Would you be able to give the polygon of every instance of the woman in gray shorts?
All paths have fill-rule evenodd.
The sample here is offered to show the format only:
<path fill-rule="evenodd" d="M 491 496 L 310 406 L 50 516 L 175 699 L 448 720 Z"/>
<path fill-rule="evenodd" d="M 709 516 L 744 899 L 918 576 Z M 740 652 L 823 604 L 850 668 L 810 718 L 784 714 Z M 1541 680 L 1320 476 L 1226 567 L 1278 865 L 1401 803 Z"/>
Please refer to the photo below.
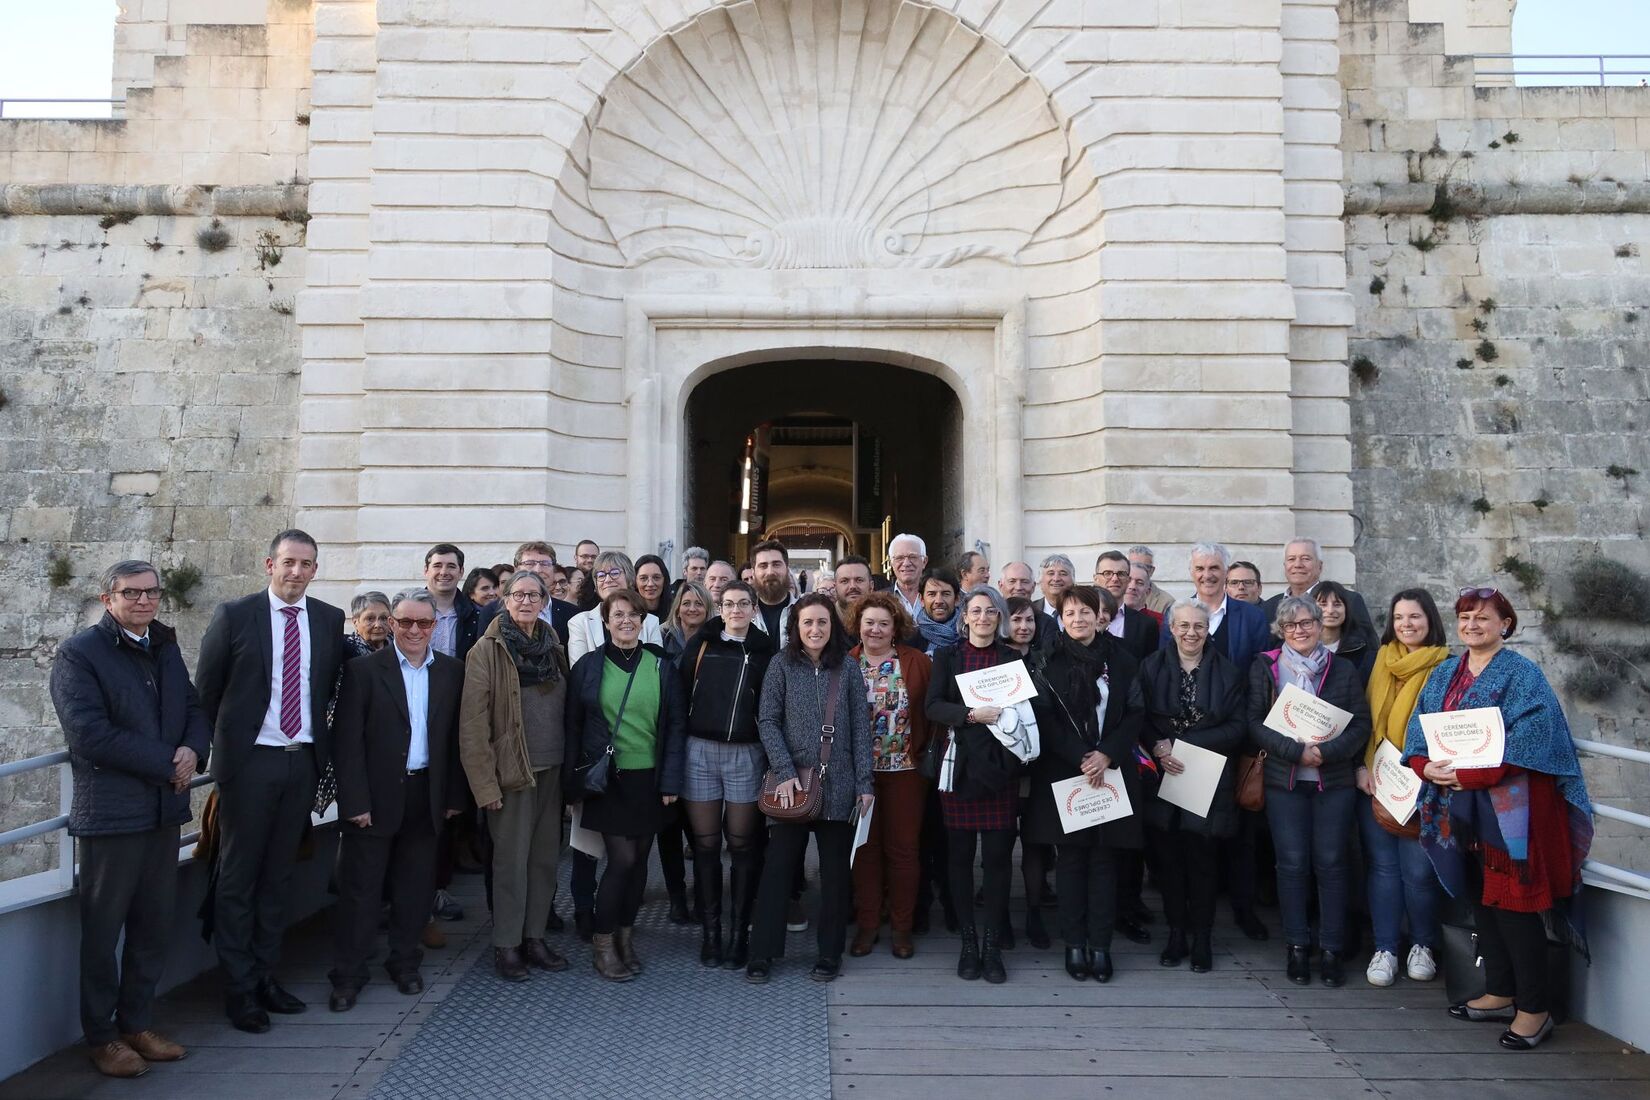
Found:
<path fill-rule="evenodd" d="M 757 595 L 749 584 L 736 580 L 725 587 L 713 616 L 684 646 L 678 664 L 689 708 L 683 803 L 693 839 L 696 890 L 703 928 L 701 963 L 742 970 L 748 958 L 748 930 L 759 870 L 757 864 L 763 821 L 756 805 L 766 762 L 756 725 L 759 693 L 776 645 L 764 631 L 752 627 Z M 726 948 L 722 936 L 722 880 L 721 847 L 724 834 L 731 857 L 731 911 Z"/>

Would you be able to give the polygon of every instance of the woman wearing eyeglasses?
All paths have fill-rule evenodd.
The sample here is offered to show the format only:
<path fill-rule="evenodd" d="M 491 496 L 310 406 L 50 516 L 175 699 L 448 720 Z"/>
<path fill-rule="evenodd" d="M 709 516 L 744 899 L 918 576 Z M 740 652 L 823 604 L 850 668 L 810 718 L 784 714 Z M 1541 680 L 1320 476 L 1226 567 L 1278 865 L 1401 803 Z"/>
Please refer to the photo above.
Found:
<path fill-rule="evenodd" d="M 996 589 L 985 585 L 967 594 L 963 603 L 964 638 L 935 652 L 924 711 L 930 724 L 948 727 L 947 740 L 955 744 L 952 789 L 940 791 L 941 812 L 946 830 L 950 890 L 960 922 L 961 945 L 956 975 L 965 980 L 985 979 L 995 985 L 1007 981 L 1001 943 L 1007 928 L 1013 849 L 1018 829 L 1020 761 L 1001 744 L 988 725 L 1001 719 L 1001 709 L 990 706 L 969 707 L 957 684 L 957 674 L 982 670 L 1020 660 L 1021 655 L 1007 644 L 1006 604 Z M 982 941 L 974 923 L 974 859 L 977 848 L 981 853 L 985 929 Z"/>
<path fill-rule="evenodd" d="M 1467 652 L 1443 660 L 1428 678 L 1406 734 L 1406 762 L 1427 782 L 1420 795 L 1421 843 L 1451 896 L 1471 896 L 1476 903 L 1475 926 L 1485 971 L 1485 995 L 1449 1007 L 1450 1015 L 1460 1020 L 1508 1022 L 1498 1042 L 1507 1050 L 1530 1050 L 1553 1032 L 1544 913 L 1553 912 L 1556 926 L 1579 941 L 1579 931 L 1567 919 L 1593 835 L 1592 809 L 1566 718 L 1546 678 L 1532 661 L 1504 647 L 1519 619 L 1506 595 L 1488 587 L 1463 589 L 1455 605 L 1457 633 Z M 1463 769 L 1430 759 L 1421 714 L 1498 707 L 1505 729 L 1505 749 L 1501 766 Z"/>
<path fill-rule="evenodd" d="M 585 654 L 601 648 L 608 639 L 599 603 L 612 593 L 624 589 L 636 591 L 636 569 L 627 555 L 616 551 L 605 551 L 597 555 L 591 572 L 596 604 L 573 616 L 568 623 L 568 655 L 570 663 L 576 664 Z M 663 646 L 663 634 L 659 618 L 644 608 L 645 616 L 640 637 L 642 644 Z"/>
<path fill-rule="evenodd" d="M 693 843 L 696 894 L 702 922 L 701 964 L 742 970 L 749 958 L 749 926 L 759 873 L 764 824 L 757 803 L 766 762 L 757 723 L 761 688 L 776 646 L 770 634 L 753 627 L 757 596 L 752 585 L 734 580 L 723 589 L 718 614 L 706 621 L 684 646 L 677 664 L 687 703 L 687 736 L 683 804 Z M 731 911 L 724 940 L 722 922 L 723 879 L 721 853 L 724 839 L 731 857 Z M 684 593 L 701 586 L 687 581 Z"/>
<path fill-rule="evenodd" d="M 389 640 L 390 609 L 388 596 L 378 591 L 368 591 L 354 597 L 350 607 L 351 623 L 355 633 L 345 637 L 345 660 L 380 650 Z"/>
<path fill-rule="evenodd" d="M 569 800 L 582 803 L 582 827 L 602 833 L 608 862 L 596 890 L 593 918 L 593 965 L 600 976 L 611 981 L 627 981 L 643 972 L 632 939 L 634 923 L 644 896 L 649 851 L 662 823 L 665 809 L 676 802 L 683 776 L 684 699 L 661 646 L 642 642 L 645 602 L 632 588 L 608 592 L 601 605 L 609 640 L 580 659 L 571 671 L 567 705 L 570 767 L 564 775 Z"/>
<path fill-rule="evenodd" d="M 1250 740 L 1268 753 L 1264 766 L 1265 810 L 1277 857 L 1277 891 L 1286 940 L 1287 976 L 1301 986 L 1310 983 L 1310 899 L 1316 877 L 1322 984 L 1335 988 L 1344 984 L 1343 951 L 1348 899 L 1348 846 L 1357 794 L 1355 775 L 1370 734 L 1369 708 L 1357 669 L 1322 645 L 1322 609 L 1310 596 L 1285 596 L 1276 607 L 1273 631 L 1284 644 L 1256 656 L 1250 669 L 1247 724 Z M 1289 684 L 1353 715 L 1338 736 L 1310 745 L 1272 730 L 1265 722 L 1278 696 Z"/>
<path fill-rule="evenodd" d="M 561 839 L 562 781 L 566 742 L 565 721 L 568 664 L 553 628 L 539 617 L 550 596 L 541 576 L 524 569 L 512 575 L 503 592 L 504 612 L 494 618 L 469 652 L 460 715 L 460 758 L 477 805 L 486 812 L 491 841 L 494 968 L 507 981 L 527 981 L 530 967 L 550 971 L 566 969 L 567 961 L 543 941 L 555 891 Z"/>

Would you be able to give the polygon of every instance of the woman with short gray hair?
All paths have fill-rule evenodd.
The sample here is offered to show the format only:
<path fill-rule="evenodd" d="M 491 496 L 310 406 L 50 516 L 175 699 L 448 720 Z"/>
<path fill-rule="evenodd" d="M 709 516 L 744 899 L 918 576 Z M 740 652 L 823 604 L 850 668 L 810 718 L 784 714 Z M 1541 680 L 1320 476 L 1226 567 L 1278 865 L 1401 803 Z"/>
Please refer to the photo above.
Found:
<path fill-rule="evenodd" d="M 345 637 L 345 660 L 375 652 L 388 643 L 391 606 L 389 597 L 381 591 L 371 590 L 356 595 L 351 601 L 350 616 L 354 633 Z"/>

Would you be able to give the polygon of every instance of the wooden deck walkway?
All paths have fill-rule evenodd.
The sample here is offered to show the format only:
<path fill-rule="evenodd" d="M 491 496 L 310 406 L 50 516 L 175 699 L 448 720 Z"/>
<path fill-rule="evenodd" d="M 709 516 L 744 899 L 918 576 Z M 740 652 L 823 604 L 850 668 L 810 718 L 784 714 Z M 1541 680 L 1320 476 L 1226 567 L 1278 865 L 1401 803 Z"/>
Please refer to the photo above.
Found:
<path fill-rule="evenodd" d="M 1069 980 L 1057 950 L 1036 952 L 1023 945 L 1007 955 L 1010 981 L 1001 987 L 956 980 L 954 940 L 942 935 L 924 939 L 914 960 L 894 961 L 884 940 L 869 958 L 847 960 L 844 976 L 818 993 L 828 1015 L 833 1097 L 837 1100 L 1083 1098 L 1334 1100 L 1435 1095 L 1440 1087 L 1475 1100 L 1643 1100 L 1650 1095 L 1650 1059 L 1591 1027 L 1572 1022 L 1535 1053 L 1515 1054 L 1497 1048 L 1498 1025 L 1457 1023 L 1446 1016 L 1441 982 L 1370 989 L 1355 968 L 1346 988 L 1295 987 L 1285 980 L 1278 943 L 1252 944 L 1228 926 L 1217 930 L 1216 970 L 1204 976 L 1157 966 L 1157 945 L 1117 944 L 1117 976 L 1106 986 Z M 58 1053 L 0 1085 L 0 1100 L 101 1100 L 105 1097 L 231 1100 L 366 1100 L 394 1058 L 466 971 L 489 953 L 478 876 L 458 880 L 467 920 L 445 925 L 451 945 L 425 959 L 426 993 L 413 999 L 374 978 L 354 1012 L 336 1015 L 326 1012 L 327 915 L 294 930 L 287 945 L 289 987 L 312 1006 L 303 1016 L 282 1018 L 262 1037 L 237 1033 L 222 1020 L 216 977 L 209 975 L 165 998 L 159 1017 L 163 1029 L 191 1048 L 191 1058 L 130 1082 L 97 1077 L 78 1046 Z M 588 956 L 568 933 L 559 943 L 581 967 Z M 805 981 L 795 961 L 776 971 L 774 981 Z M 792 960 L 807 959 L 811 934 L 792 939 Z M 672 1082 L 660 1081 L 656 1096 L 673 1096 Z M 549 1082 L 540 1096 L 565 1100 Z M 468 1096 L 455 1080 L 451 1097 Z M 706 981 L 735 980 L 723 972 Z"/>

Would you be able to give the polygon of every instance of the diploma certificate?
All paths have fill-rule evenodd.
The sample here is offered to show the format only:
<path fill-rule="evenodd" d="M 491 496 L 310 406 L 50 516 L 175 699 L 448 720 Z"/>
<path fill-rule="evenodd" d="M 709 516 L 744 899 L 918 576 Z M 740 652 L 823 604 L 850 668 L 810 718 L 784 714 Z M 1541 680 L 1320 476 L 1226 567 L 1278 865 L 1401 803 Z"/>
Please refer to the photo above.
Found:
<path fill-rule="evenodd" d="M 1133 811 L 1120 771 L 1115 767 L 1104 772 L 1101 787 L 1091 787 L 1087 777 L 1082 775 L 1063 781 L 1054 782 L 1051 787 L 1064 831 L 1070 833 L 1112 820 L 1130 816 Z"/>
<path fill-rule="evenodd" d="M 1263 725 L 1278 733 L 1309 745 L 1319 744 L 1337 737 L 1353 719 L 1351 713 L 1327 703 L 1292 684 L 1287 684 L 1278 696 Z"/>
<path fill-rule="evenodd" d="M 986 706 L 1005 708 L 1015 703 L 1036 698 L 1037 692 L 1023 661 L 1017 660 L 1006 664 L 976 671 L 958 674 L 955 678 L 965 705 L 971 709 Z"/>
<path fill-rule="evenodd" d="M 1497 706 L 1420 715 L 1420 720 L 1427 742 L 1429 758 L 1435 762 L 1450 763 L 1455 769 L 1496 767 L 1504 763 L 1505 733 L 1503 717 Z"/>

